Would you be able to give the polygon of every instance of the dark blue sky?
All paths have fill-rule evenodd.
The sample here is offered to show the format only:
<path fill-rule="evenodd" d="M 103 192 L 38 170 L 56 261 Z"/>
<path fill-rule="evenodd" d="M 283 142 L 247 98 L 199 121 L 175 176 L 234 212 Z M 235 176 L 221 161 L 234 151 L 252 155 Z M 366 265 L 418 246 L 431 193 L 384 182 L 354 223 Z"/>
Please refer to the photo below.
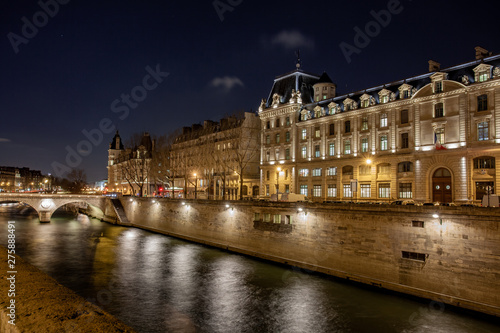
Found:
<path fill-rule="evenodd" d="M 220 0 L 216 1 L 146 1 L 44 0 L 53 17 L 42 13 L 43 7 L 36 1 L 5 0 L 0 4 L 1 30 L 0 150 L 0 165 L 25 166 L 55 175 L 54 164 L 61 168 L 75 166 L 86 170 L 89 182 L 106 178 L 107 148 L 115 132 L 105 133 L 113 125 L 125 139 L 133 133 L 145 131 L 158 135 L 208 119 L 216 120 L 239 110 L 257 110 L 261 98 L 267 98 L 275 77 L 295 69 L 295 49 L 301 48 L 302 70 L 319 74 L 325 70 L 337 85 L 339 94 L 367 88 L 427 72 L 429 58 L 440 62 L 443 68 L 473 60 L 475 46 L 482 46 L 495 54 L 500 52 L 497 1 L 469 1 L 467 8 L 456 1 L 353 1 L 349 2 Z M 359 46 L 348 62 L 340 47 L 341 42 L 355 47 L 355 27 L 365 30 L 367 25 L 372 28 L 370 40 Z M 389 7 L 393 12 L 389 18 L 382 15 L 384 26 L 369 24 L 375 20 L 372 11 L 379 13 Z M 94 143 L 85 144 L 84 130 L 94 134 Z M 109 119 L 104 132 L 98 129 L 103 119 Z M 67 160 L 68 149 L 79 156 Z M 36 32 L 28 28 L 34 22 L 38 24 Z M 132 93 L 138 102 L 125 99 Z M 149 72 L 162 71 L 154 77 Z"/>

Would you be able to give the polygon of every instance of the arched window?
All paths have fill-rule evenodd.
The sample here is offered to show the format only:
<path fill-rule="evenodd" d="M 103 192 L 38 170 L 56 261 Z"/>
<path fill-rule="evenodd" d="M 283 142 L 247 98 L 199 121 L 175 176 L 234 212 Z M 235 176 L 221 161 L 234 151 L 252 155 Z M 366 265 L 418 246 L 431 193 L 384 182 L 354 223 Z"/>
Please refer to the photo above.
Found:
<path fill-rule="evenodd" d="M 342 174 L 345 175 L 353 175 L 353 166 L 347 165 L 349 166 L 344 166 L 342 169 Z"/>

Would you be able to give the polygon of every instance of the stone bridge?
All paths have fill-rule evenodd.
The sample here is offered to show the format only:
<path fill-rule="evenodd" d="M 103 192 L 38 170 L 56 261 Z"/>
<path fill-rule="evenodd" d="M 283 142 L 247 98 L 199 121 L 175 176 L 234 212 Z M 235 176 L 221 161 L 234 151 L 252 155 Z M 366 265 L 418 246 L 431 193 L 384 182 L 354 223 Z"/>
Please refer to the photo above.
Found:
<path fill-rule="evenodd" d="M 13 193 L 0 193 L 0 203 L 5 202 L 19 202 L 24 203 L 32 207 L 39 215 L 40 222 L 49 222 L 52 215 L 57 209 L 67 204 L 78 203 L 84 203 L 98 208 L 105 214 L 106 210 L 106 206 L 109 199 L 103 196 L 97 195 L 81 195 L 59 194 L 35 194 Z"/>

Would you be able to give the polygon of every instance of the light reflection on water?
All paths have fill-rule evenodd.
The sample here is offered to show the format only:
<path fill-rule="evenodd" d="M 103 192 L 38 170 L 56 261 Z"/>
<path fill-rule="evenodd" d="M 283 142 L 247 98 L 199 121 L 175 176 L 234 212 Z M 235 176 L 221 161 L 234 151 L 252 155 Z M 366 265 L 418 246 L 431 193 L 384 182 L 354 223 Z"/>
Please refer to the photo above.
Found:
<path fill-rule="evenodd" d="M 458 312 L 449 307 L 429 306 L 430 302 L 413 300 L 315 275 L 305 274 L 296 269 L 291 269 L 141 230 L 114 226 L 81 216 L 77 217 L 55 217 L 50 224 L 40 224 L 37 219 L 16 217 L 16 236 L 18 253 L 26 260 L 49 274 L 63 284 L 107 310 L 140 332 L 405 332 L 409 333 L 430 332 L 499 332 L 499 319 Z M 7 217 L 0 215 L 0 235 L 3 245 L 7 244 Z"/>

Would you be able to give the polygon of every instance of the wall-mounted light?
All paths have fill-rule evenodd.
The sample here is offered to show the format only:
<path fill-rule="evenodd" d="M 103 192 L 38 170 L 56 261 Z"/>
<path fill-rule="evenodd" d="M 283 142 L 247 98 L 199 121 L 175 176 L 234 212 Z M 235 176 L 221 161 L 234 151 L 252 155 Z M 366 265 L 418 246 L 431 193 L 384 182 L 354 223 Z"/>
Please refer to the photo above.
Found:
<path fill-rule="evenodd" d="M 442 225 L 442 218 L 439 218 L 441 217 L 437 214 L 433 214 L 432 217 L 436 219 L 440 219 L 439 220 L 440 225 Z"/>
<path fill-rule="evenodd" d="M 181 203 L 183 206 L 187 204 L 184 202 Z"/>

